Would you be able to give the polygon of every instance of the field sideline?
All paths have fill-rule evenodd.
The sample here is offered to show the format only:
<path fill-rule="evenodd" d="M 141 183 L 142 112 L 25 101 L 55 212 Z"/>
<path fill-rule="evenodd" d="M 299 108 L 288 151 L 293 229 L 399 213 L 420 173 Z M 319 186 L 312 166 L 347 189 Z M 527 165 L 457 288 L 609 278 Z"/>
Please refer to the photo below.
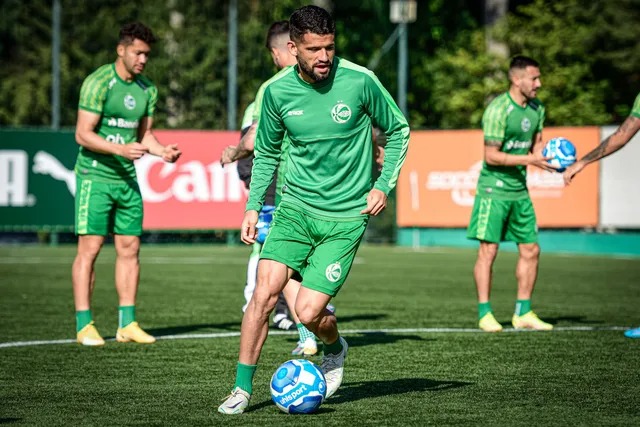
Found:
<path fill-rule="evenodd" d="M 476 252 L 467 250 L 425 250 L 376 246 L 361 247 L 349 280 L 335 301 L 340 326 L 350 346 L 343 385 L 336 395 L 323 404 L 317 414 L 306 416 L 284 416 L 269 399 L 268 381 L 275 368 L 289 357 L 297 336 L 276 330 L 268 339 L 258 369 L 250 412 L 237 417 L 225 417 L 214 412 L 232 385 L 237 353 L 247 248 L 219 246 L 148 246 L 142 248 L 138 319 L 147 330 L 162 339 L 149 347 L 109 341 L 103 348 L 84 348 L 73 343 L 75 329 L 70 274 L 75 247 L 3 246 L 0 255 L 0 423 L 19 425 L 296 425 L 506 425 L 638 425 L 640 421 L 640 341 L 624 338 L 622 329 L 640 325 L 640 259 L 543 254 L 533 308 L 544 319 L 557 325 L 551 333 L 505 331 L 497 335 L 477 331 L 475 293 L 471 274 Z M 113 283 L 114 247 L 106 247 L 98 260 L 93 312 L 96 323 L 105 337 L 113 338 L 117 324 L 117 301 Z M 508 327 L 515 299 L 515 253 L 501 253 L 495 265 L 492 304 L 498 320 Z"/>

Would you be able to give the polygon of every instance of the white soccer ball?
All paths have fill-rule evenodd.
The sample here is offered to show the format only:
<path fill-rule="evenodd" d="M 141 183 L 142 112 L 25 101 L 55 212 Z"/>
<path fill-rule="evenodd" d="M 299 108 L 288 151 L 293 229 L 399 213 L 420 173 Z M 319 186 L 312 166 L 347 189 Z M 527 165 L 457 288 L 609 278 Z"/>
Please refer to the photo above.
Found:
<path fill-rule="evenodd" d="M 548 163 L 555 166 L 558 166 L 557 172 L 562 172 L 576 161 L 576 149 L 572 142 L 565 138 L 560 137 L 556 138 L 553 138 L 548 141 L 543 150 L 543 156 L 548 157 L 554 157 L 548 161 Z"/>
<path fill-rule="evenodd" d="M 273 375 L 270 384 L 272 399 L 278 408 L 286 413 L 293 414 L 307 414 L 316 411 L 325 399 L 327 387 L 324 376 L 318 367 L 310 361 L 302 359 L 290 360 L 280 365 Z"/>

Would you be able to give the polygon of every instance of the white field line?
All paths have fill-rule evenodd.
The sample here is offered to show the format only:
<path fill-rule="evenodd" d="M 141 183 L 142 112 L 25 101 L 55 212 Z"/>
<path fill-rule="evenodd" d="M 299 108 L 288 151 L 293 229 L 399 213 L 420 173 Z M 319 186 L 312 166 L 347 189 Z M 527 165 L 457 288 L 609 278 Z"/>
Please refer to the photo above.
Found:
<path fill-rule="evenodd" d="M 479 329 L 469 328 L 393 328 L 389 329 L 365 329 L 341 330 L 340 333 L 345 335 L 364 334 L 400 334 L 417 333 L 421 334 L 438 333 L 471 333 L 488 334 Z M 225 332 L 221 333 L 211 333 L 189 334 L 155 336 L 160 340 L 195 339 L 209 339 L 235 337 L 239 337 L 241 332 Z M 57 340 L 20 341 L 0 343 L 0 348 L 26 347 L 44 345 L 67 344 L 77 342 L 73 339 L 61 339 Z M 623 331 L 629 329 L 629 327 L 621 326 L 607 326 L 599 327 L 579 326 L 555 327 L 553 332 L 588 332 L 611 331 Z M 269 335 L 296 335 L 298 331 L 273 331 L 269 330 Z M 532 333 L 537 331 L 517 330 L 508 328 L 503 330 L 503 333 Z M 106 341 L 115 341 L 112 337 Z M 548 332 L 538 332 L 541 333 L 550 333 Z"/>

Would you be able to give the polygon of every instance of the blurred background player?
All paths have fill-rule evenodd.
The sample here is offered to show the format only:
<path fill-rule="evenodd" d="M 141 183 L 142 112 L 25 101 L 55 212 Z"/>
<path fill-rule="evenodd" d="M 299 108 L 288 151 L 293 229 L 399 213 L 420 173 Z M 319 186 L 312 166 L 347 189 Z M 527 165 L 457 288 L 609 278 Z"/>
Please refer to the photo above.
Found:
<path fill-rule="evenodd" d="M 244 313 L 253 293 L 255 287 L 257 267 L 260 250 L 268 232 L 275 208 L 276 181 L 274 180 L 268 189 L 264 205 L 261 211 L 258 226 L 258 237 L 249 258 L 247 269 L 247 277 L 244 291 L 244 295 L 246 302 L 242 309 Z M 285 300 L 283 294 L 280 294 L 274 313 L 273 321 L 276 328 L 284 330 L 290 330 L 296 327 L 295 323 L 289 317 L 289 311 Z M 248 157 L 237 159 L 237 169 L 240 179 L 244 182 L 246 189 L 249 189 L 251 177 L 251 170 L 253 163 L 253 152 L 251 151 Z M 244 136 L 249 129 L 253 121 L 254 103 L 252 102 L 245 110 L 243 117 L 241 128 L 241 136 Z"/>
<path fill-rule="evenodd" d="M 617 151 L 627 144 L 637 133 L 640 129 L 640 92 L 636 98 L 630 114 L 614 133 L 605 139 L 594 149 L 588 153 L 575 163 L 567 168 L 563 174 L 564 181 L 567 185 L 570 184 L 574 176 L 590 163 L 595 162 Z M 632 338 L 640 338 L 640 327 L 625 331 L 625 336 Z"/>
<path fill-rule="evenodd" d="M 288 159 L 284 149 L 282 159 L 275 178 L 270 185 L 259 217 L 258 237 L 254 245 L 247 269 L 247 283 L 244 292 L 247 303 L 243 308 L 244 313 L 255 288 L 257 267 L 260 251 L 268 232 L 275 208 L 279 201 Z M 221 164 L 227 164 L 239 160 L 238 169 L 245 184 L 250 189 L 251 173 L 257 124 L 264 85 L 262 85 L 257 94 L 255 100 L 245 111 L 243 118 L 241 142 L 236 146 L 226 147 L 221 156 Z M 299 337 L 296 347 L 292 351 L 292 355 L 298 355 L 311 356 L 316 354 L 318 350 L 315 336 L 300 322 L 293 308 L 293 303 L 289 306 L 288 315 L 282 310 L 288 305 L 281 302 L 286 293 L 286 289 L 279 297 L 274 322 L 282 329 L 287 326 L 295 324 Z M 289 51 L 287 45 L 289 41 L 289 21 L 276 21 L 270 27 L 267 34 L 266 45 L 278 70 L 297 64 L 296 59 Z M 292 286 L 299 286 L 301 278 L 298 274 L 291 278 Z M 293 322 L 288 319 L 290 315 Z"/>
<path fill-rule="evenodd" d="M 76 317 L 77 341 L 83 345 L 94 346 L 103 345 L 104 341 L 94 324 L 90 307 L 95 281 L 94 264 L 103 245 L 106 235 L 113 233 L 116 253 L 115 270 L 115 284 L 119 301 L 119 319 L 116 339 L 120 342 L 154 343 L 155 338 L 143 331 L 136 322 L 135 305 L 139 281 L 139 250 L 143 219 L 143 203 L 133 162 L 148 153 L 160 157 L 167 162 L 175 162 L 181 154 L 176 145 L 164 146 L 157 141 L 152 131 L 153 115 L 156 109 L 157 89 L 150 80 L 141 75 L 146 65 L 155 38 L 150 29 L 140 23 L 131 23 L 120 29 L 116 63 L 103 65 L 85 79 L 81 86 L 76 131 L 76 140 L 80 147 L 75 167 L 77 186 L 75 201 L 75 230 L 78 236 L 78 247 L 72 270 L 72 276 Z"/>
<path fill-rule="evenodd" d="M 511 61 L 509 68 L 510 89 L 495 98 L 485 110 L 482 121 L 484 136 L 484 161 L 480 174 L 471 218 L 467 233 L 467 238 L 479 240 L 479 248 L 474 273 L 478 299 L 478 316 L 480 329 L 489 332 L 502 331 L 502 326 L 493 315 L 489 301 L 491 288 L 493 265 L 497 255 L 500 241 L 513 241 L 518 245 L 519 257 L 516 268 L 517 288 L 517 299 L 512 322 L 514 329 L 552 330 L 553 326 L 539 319 L 531 309 L 531 299 L 537 276 L 540 249 L 538 243 L 536 216 L 526 184 L 527 166 L 533 165 L 549 171 L 554 170 L 542 155 L 542 132 L 545 115 L 544 107 L 536 97 L 537 91 L 541 86 L 539 64 L 533 59 L 523 56 L 516 56 Z"/>

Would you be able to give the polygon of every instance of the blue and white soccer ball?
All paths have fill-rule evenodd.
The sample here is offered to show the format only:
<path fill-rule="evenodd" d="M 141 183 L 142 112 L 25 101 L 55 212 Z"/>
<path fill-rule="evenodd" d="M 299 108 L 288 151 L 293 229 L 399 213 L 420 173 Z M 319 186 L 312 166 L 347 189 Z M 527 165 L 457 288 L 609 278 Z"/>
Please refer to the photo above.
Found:
<path fill-rule="evenodd" d="M 544 157 L 548 157 L 552 156 L 553 158 L 547 161 L 552 165 L 559 166 L 556 172 L 562 172 L 576 161 L 576 149 L 572 142 L 565 138 L 559 137 L 550 139 L 545 146 L 542 153 Z"/>
<path fill-rule="evenodd" d="M 324 376 L 320 369 L 310 361 L 302 359 L 290 360 L 280 365 L 273 375 L 271 380 L 270 387 L 272 398 L 277 407 L 285 413 L 294 414 L 307 414 L 316 411 L 325 399 L 327 387 Z"/>

